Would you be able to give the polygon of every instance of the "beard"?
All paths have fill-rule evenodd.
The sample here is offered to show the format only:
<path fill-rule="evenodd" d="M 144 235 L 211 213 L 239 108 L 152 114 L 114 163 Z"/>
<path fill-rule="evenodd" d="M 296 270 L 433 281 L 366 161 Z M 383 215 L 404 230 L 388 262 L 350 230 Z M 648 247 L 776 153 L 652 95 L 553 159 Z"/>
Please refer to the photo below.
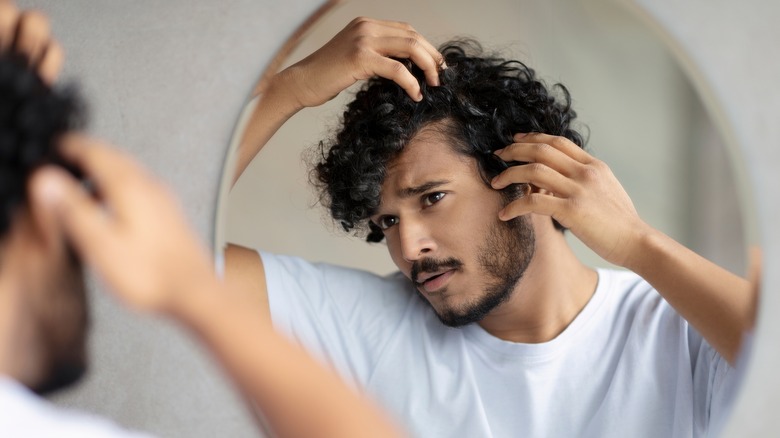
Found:
<path fill-rule="evenodd" d="M 496 308 L 509 299 L 529 265 L 535 251 L 535 236 L 530 220 L 526 215 L 505 222 L 499 220 L 489 231 L 484 243 L 478 250 L 477 258 L 482 272 L 487 276 L 482 294 L 476 299 L 457 308 L 453 307 L 438 310 L 431 305 L 436 315 L 443 324 L 450 327 L 459 327 L 480 321 Z M 459 269 L 464 265 L 460 260 L 453 258 L 438 260 L 426 258 L 415 262 L 412 267 L 411 276 L 414 283 L 421 272 L 435 272 L 441 269 Z M 431 304 L 416 287 L 417 294 L 426 302 Z"/>
<path fill-rule="evenodd" d="M 86 348 L 86 336 L 89 323 L 84 276 L 80 260 L 69 249 L 64 265 L 46 284 L 47 301 L 39 304 L 46 307 L 39 312 L 39 322 L 41 334 L 40 340 L 46 360 L 45 373 L 32 389 L 36 394 L 47 395 L 72 385 L 84 375 L 87 369 Z"/>

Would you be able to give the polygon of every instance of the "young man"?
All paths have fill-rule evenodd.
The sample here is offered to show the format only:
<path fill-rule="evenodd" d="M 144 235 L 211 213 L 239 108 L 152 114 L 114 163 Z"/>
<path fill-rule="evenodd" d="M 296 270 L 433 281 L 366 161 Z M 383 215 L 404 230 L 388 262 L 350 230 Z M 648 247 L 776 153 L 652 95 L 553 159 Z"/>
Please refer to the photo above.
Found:
<path fill-rule="evenodd" d="M 227 250 L 228 281 L 266 296 L 274 323 L 329 359 L 410 425 L 415 436 L 561 436 L 612 436 L 683 437 L 707 435 L 726 412 L 735 376 L 728 362 L 736 359 L 743 333 L 752 325 L 752 298 L 747 282 L 713 265 L 644 223 L 607 165 L 582 150 L 583 140 L 572 126 L 575 115 L 564 88 L 557 97 L 523 64 L 483 54 L 475 45 L 455 43 L 438 51 L 406 24 L 357 18 L 321 49 L 268 81 L 239 152 L 239 173 L 280 125 L 301 108 L 322 104 L 359 79 L 370 79 L 346 109 L 338 136 L 323 145 L 316 174 L 332 216 L 347 230 L 368 228 L 368 241 L 384 240 L 400 274 L 386 277 L 233 247 Z M 596 270 L 579 263 L 563 237 L 566 228 L 606 260 L 634 271 Z"/>
<path fill-rule="evenodd" d="M 11 2 L 0 1 L 0 202 L 0 432 L 2 437 L 103 437 L 138 436 L 101 419 L 56 408 L 37 396 L 74 383 L 86 367 L 85 343 L 87 315 L 81 259 L 97 270 L 116 294 L 137 309 L 164 315 L 178 321 L 206 344 L 247 396 L 259 407 L 276 437 L 330 436 L 334 437 L 401 436 L 397 429 L 371 403 L 358 396 L 299 349 L 280 337 L 241 298 L 231 293 L 214 277 L 212 260 L 191 231 L 168 190 L 124 154 L 79 135 L 68 133 L 77 110 L 73 99 L 49 88 L 62 63 L 62 51 L 50 37 L 46 18 L 38 12 L 19 12 Z M 95 196 L 88 194 L 81 183 L 62 166 L 78 169 L 91 183 Z"/>

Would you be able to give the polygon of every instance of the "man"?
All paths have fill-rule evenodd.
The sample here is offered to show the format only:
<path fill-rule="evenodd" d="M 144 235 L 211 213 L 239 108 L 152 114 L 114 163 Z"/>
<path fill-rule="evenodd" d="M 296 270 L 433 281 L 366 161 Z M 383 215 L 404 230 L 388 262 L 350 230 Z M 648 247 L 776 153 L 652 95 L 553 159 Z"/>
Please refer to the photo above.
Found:
<path fill-rule="evenodd" d="M 728 408 L 728 395 L 736 379 L 732 367 L 744 332 L 752 325 L 752 299 L 747 282 L 713 265 L 644 223 L 607 165 L 584 152 L 566 89 L 555 95 L 523 64 L 483 54 L 475 44 L 454 43 L 438 51 L 406 24 L 358 18 L 315 53 L 269 80 L 239 152 L 239 172 L 279 126 L 301 108 L 323 103 L 357 80 L 370 79 L 347 107 L 339 133 L 323 145 L 315 174 L 332 216 L 347 230 L 367 228 L 368 241 L 384 240 L 400 274 L 381 278 L 362 272 L 232 247 L 227 250 L 228 280 L 237 286 L 262 291 L 275 324 L 322 354 L 409 424 L 415 436 L 541 437 L 604 436 L 688 437 L 712 434 Z M 608 261 L 636 272 L 591 269 L 577 260 L 563 237 L 566 228 Z"/>
<path fill-rule="evenodd" d="M 117 295 L 135 308 L 174 318 L 205 343 L 249 398 L 260 408 L 272 431 L 280 437 L 343 436 L 400 436 L 398 430 L 367 401 L 353 393 L 333 375 L 271 330 L 268 324 L 251 311 L 244 298 L 231 293 L 214 277 L 212 260 L 191 231 L 168 191 L 128 156 L 90 139 L 69 132 L 77 115 L 74 97 L 50 89 L 62 63 L 62 50 L 50 38 L 47 20 L 40 12 L 19 12 L 13 4 L 4 0 L 0 4 L 0 198 L 1 206 L 0 227 L 0 437 L 100 437 L 139 436 L 101 419 L 56 408 L 38 396 L 72 384 L 81 376 L 86 366 L 85 343 L 87 316 L 81 258 L 98 272 Z M 83 174 L 91 183 L 93 193 L 88 193 L 73 174 Z M 250 334 L 252 342 L 261 341 L 256 347 L 247 347 Z"/>

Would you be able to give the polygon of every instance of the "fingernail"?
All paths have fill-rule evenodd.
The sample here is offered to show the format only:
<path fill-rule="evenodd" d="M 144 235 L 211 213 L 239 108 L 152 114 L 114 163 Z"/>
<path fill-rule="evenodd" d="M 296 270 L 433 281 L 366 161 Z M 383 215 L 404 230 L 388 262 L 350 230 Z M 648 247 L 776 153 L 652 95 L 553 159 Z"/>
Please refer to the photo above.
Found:
<path fill-rule="evenodd" d="M 498 175 L 491 180 L 491 186 L 495 187 L 495 186 L 499 184 L 499 180 L 500 178 Z"/>
<path fill-rule="evenodd" d="M 493 153 L 497 155 L 500 155 L 504 150 L 504 148 L 500 148 L 502 149 L 495 150 Z"/>
<path fill-rule="evenodd" d="M 416 102 L 421 102 L 423 100 L 423 96 L 421 92 L 418 92 L 418 94 L 416 98 L 415 99 Z"/>
<path fill-rule="evenodd" d="M 527 136 L 529 134 L 527 133 L 518 133 L 513 137 L 516 139 L 521 139 Z"/>
<path fill-rule="evenodd" d="M 441 69 L 444 70 L 448 69 L 448 67 L 445 61 L 442 59 L 440 66 Z"/>

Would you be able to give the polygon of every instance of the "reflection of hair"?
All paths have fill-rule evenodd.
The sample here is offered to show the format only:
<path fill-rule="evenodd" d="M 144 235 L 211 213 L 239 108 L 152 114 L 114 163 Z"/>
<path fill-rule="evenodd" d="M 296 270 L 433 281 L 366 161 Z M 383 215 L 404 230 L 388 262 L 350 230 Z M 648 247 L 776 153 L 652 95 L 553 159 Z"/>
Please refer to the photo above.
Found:
<path fill-rule="evenodd" d="M 45 84 L 36 73 L 25 67 L 21 61 L 5 56 L 0 56 L 0 238 L 4 238 L 8 231 L 14 214 L 18 207 L 26 203 L 26 183 L 33 170 L 45 163 L 62 163 L 55 148 L 55 141 L 58 136 L 75 127 L 79 122 L 80 106 L 74 92 L 69 90 L 55 91 Z"/>
<path fill-rule="evenodd" d="M 569 93 L 561 83 L 555 86 L 560 92 L 560 100 L 535 76 L 535 72 L 520 62 L 483 54 L 481 46 L 474 40 L 448 42 L 440 48 L 448 68 L 440 73 L 441 87 L 427 87 L 421 69 L 409 63 L 408 67 L 421 84 L 424 100 L 419 103 L 414 102 L 402 89 L 390 80 L 373 77 L 358 93 L 343 115 L 343 125 L 333 140 L 320 143 L 321 161 L 313 171 L 321 193 L 321 201 L 329 207 L 331 215 L 348 231 L 364 225 L 379 205 L 380 191 L 387 165 L 422 128 L 434 122 L 443 122 L 444 133 L 453 140 L 457 151 L 476 158 L 486 181 L 499 173 L 506 166 L 491 153 L 512 143 L 512 135 L 519 132 L 540 132 L 567 137 L 582 148 L 584 142 L 582 136 L 570 127 L 577 114 L 571 109 Z M 367 241 L 381 241 L 382 231 L 369 222 L 370 231 Z"/>

